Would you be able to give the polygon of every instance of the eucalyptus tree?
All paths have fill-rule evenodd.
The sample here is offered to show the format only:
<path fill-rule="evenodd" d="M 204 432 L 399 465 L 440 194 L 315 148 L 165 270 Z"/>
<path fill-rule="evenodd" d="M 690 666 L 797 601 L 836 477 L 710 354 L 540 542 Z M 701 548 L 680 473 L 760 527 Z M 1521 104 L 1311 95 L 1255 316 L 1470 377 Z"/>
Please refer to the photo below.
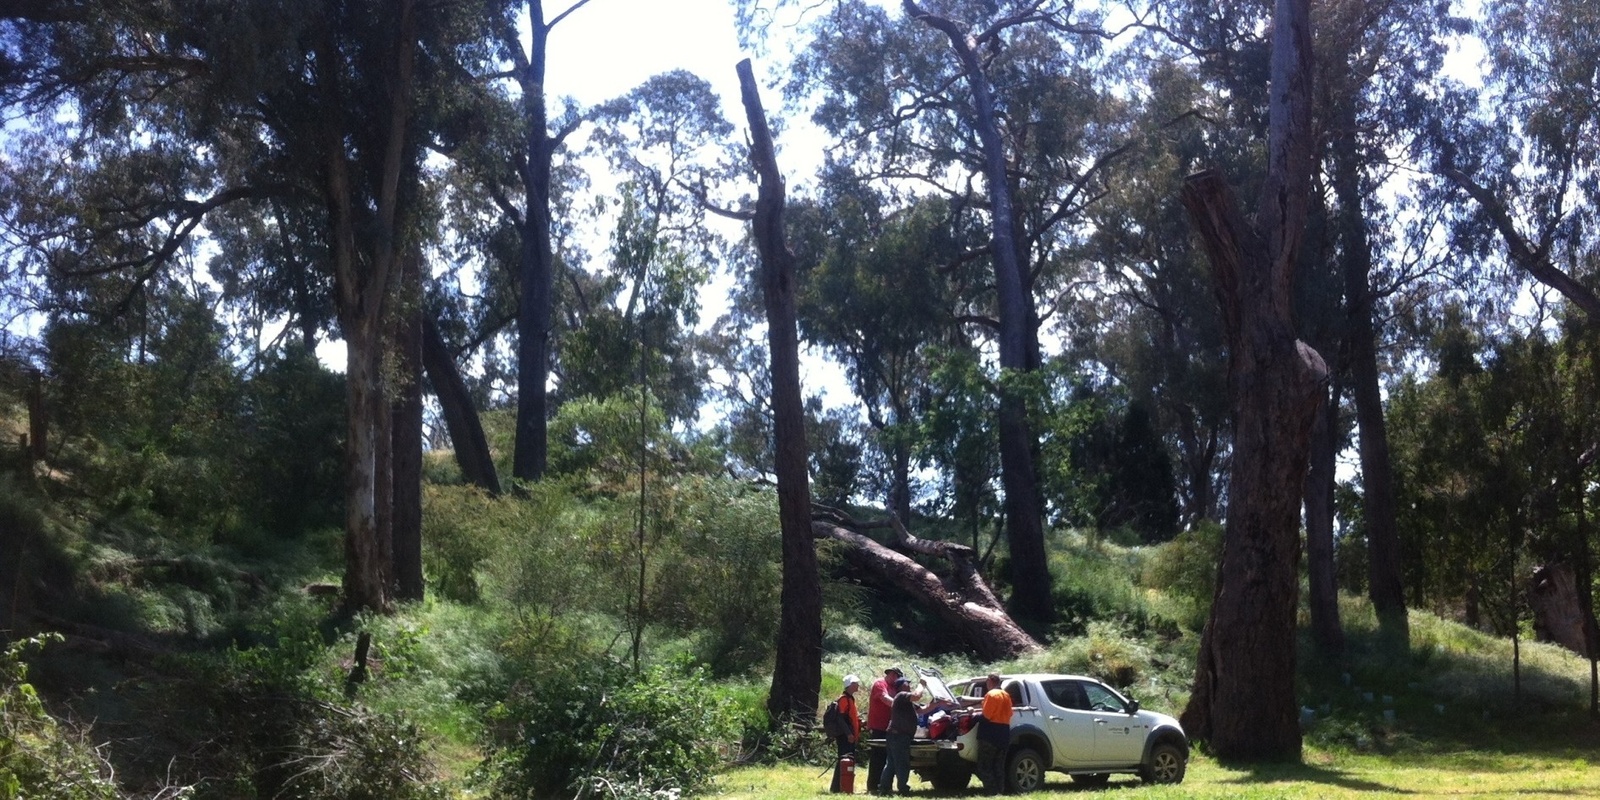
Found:
<path fill-rule="evenodd" d="M 1396 522 L 1397 514 L 1383 408 L 1380 357 L 1382 302 L 1406 283 L 1422 279 L 1427 266 L 1429 227 L 1438 210 L 1427 205 L 1438 193 L 1428 189 L 1426 177 L 1408 177 L 1393 155 L 1412 151 L 1420 144 L 1419 123 L 1428 108 L 1427 87 L 1435 85 L 1443 64 L 1447 37 L 1457 25 L 1448 3 L 1408 4 L 1346 0 L 1325 5 L 1319 35 L 1319 104 L 1328 189 L 1331 195 L 1330 233 L 1343 277 L 1344 323 L 1340 338 L 1359 430 L 1363 512 L 1368 553 L 1368 591 L 1385 633 L 1398 644 L 1406 642 L 1408 628 Z M 1411 192 L 1390 192 L 1396 199 L 1386 200 L 1378 189 L 1411 182 Z"/>
<path fill-rule="evenodd" d="M 1264 141 L 1268 136 L 1272 4 L 1188 2 L 1165 3 L 1152 29 L 1155 48 L 1147 114 L 1157 110 L 1162 116 L 1142 122 L 1166 185 L 1175 187 L 1202 166 L 1224 171 L 1236 185 L 1255 186 L 1265 181 Z M 1169 227 L 1165 247 L 1126 237 L 1124 230 L 1149 237 L 1140 222 L 1161 212 L 1171 226 L 1171 214 L 1159 202 L 1131 211 L 1131 220 L 1116 218 L 1122 203 L 1108 204 L 1106 229 L 1123 236 L 1125 253 L 1108 257 L 1111 265 L 1146 259 L 1145 252 L 1162 254 L 1151 266 L 1166 269 L 1133 296 L 1133 320 L 1142 319 L 1155 309 L 1164 328 L 1180 322 L 1205 339 L 1190 342 L 1195 356 L 1157 348 L 1158 364 L 1177 358 L 1184 371 L 1170 376 L 1171 388 L 1188 389 L 1185 399 L 1210 413 L 1201 419 L 1230 423 L 1223 339 L 1223 315 L 1193 285 L 1200 254 Z M 1333 368 L 1330 384 L 1321 390 L 1310 433 L 1306 481 L 1298 490 L 1303 500 L 1311 626 L 1320 651 L 1329 655 L 1342 649 L 1342 632 L 1338 624 L 1333 538 L 1336 461 L 1343 442 L 1339 369 Z M 1320 181 L 1307 186 L 1305 232 L 1297 245 L 1292 314 L 1296 334 L 1319 353 L 1340 354 L 1344 327 L 1327 221 L 1331 204 Z M 1197 451 L 1180 438 L 1179 457 L 1188 467 L 1197 452 L 1229 473 L 1236 468 L 1233 431 L 1211 427 L 1212 443 Z M 1218 518 L 1229 517 L 1231 485 L 1218 475 Z M 1190 467 L 1184 473 L 1194 486 L 1202 474 Z M 1145 196 L 1155 190 L 1136 181 L 1134 192 Z M 1322 138 L 1315 114 L 1309 136 Z M 1321 59 L 1336 62 L 1344 53 L 1336 50 Z"/>
<path fill-rule="evenodd" d="M 515 347 L 516 428 L 512 466 L 513 478 L 531 481 L 541 479 L 547 467 L 549 403 L 546 389 L 551 369 L 555 279 L 559 269 L 558 245 L 562 223 L 557 217 L 560 158 L 568 140 L 584 122 L 576 106 L 569 101 L 561 112 L 552 115 L 545 89 L 549 37 L 558 25 L 590 2 L 576 0 L 551 14 L 543 0 L 496 0 L 487 19 L 498 63 L 468 62 L 457 67 L 475 76 L 478 90 L 459 95 L 454 138 L 446 147 L 500 214 L 486 241 L 504 250 L 494 256 L 510 259 L 515 302 L 510 304 L 517 332 Z"/>
<path fill-rule="evenodd" d="M 1600 82 L 1591 66 L 1600 58 L 1600 9 L 1578 1 L 1495 0 L 1486 4 L 1481 29 L 1491 68 L 1482 92 L 1458 86 L 1441 101 L 1432 120 L 1434 169 L 1453 183 L 1475 208 L 1478 222 L 1499 236 L 1511 266 L 1560 293 L 1592 321 L 1600 317 L 1600 297 L 1584 280 L 1592 266 L 1593 234 L 1600 197 L 1595 168 L 1600 148 Z"/>
<path fill-rule="evenodd" d="M 548 424 L 558 399 L 548 390 L 553 378 L 559 384 L 558 347 L 561 331 L 574 321 L 557 313 L 572 308 L 573 294 L 591 290 L 593 281 L 574 267 L 589 257 L 577 243 L 578 195 L 588 183 L 587 168 L 571 143 L 587 119 L 582 108 L 568 97 L 555 109 L 545 90 L 549 38 L 559 25 L 589 4 L 584 0 L 550 6 L 539 0 L 495 0 L 486 3 L 480 28 L 491 45 L 490 58 L 457 62 L 452 68 L 462 79 L 443 101 L 437 134 L 428 145 L 449 158 L 450 234 L 455 253 L 453 282 L 458 289 L 469 281 L 477 287 L 470 292 L 431 290 L 429 304 L 440 338 L 453 353 L 478 357 L 478 370 L 462 381 L 480 404 L 508 390 L 516 407 L 510 470 L 516 480 L 539 480 L 548 466 Z M 439 398 L 462 423 L 451 429 L 472 436 L 475 407 L 453 391 L 448 380 Z M 446 368 L 450 363 L 436 346 L 430 361 Z M 480 465 L 473 470 L 485 479 L 487 471 Z"/>
<path fill-rule="evenodd" d="M 1037 443 L 1028 418 L 1026 375 L 1041 365 L 1040 326 L 1072 282 L 1081 211 L 1099 195 L 1105 165 L 1121 151 L 1117 127 L 1105 120 L 1116 103 L 1097 69 L 1104 36 L 1096 16 L 1073 13 L 1064 3 L 901 2 L 898 16 L 873 3 L 848 0 L 827 5 L 810 26 L 811 41 L 796 63 L 790 98 L 812 105 L 814 121 L 839 141 L 829 156 L 880 186 L 885 195 L 904 204 L 918 195 L 945 199 L 953 228 L 979 243 L 941 266 L 954 288 L 957 319 L 990 341 L 1001 368 L 998 429 L 1014 590 L 1010 604 L 1020 615 L 1040 619 L 1050 617 L 1049 574 L 1044 560 L 1042 506 L 1035 463 Z"/>
<path fill-rule="evenodd" d="M 1443 98 L 1431 122 L 1433 169 L 1454 184 L 1471 209 L 1466 222 L 1480 231 L 1491 231 L 1502 242 L 1504 260 L 1518 272 L 1554 290 L 1582 314 L 1586 336 L 1600 336 L 1600 295 L 1593 290 L 1595 236 L 1600 190 L 1595 164 L 1600 150 L 1600 80 L 1592 66 L 1600 56 L 1600 11 L 1589 4 L 1564 0 L 1546 3 L 1523 0 L 1499 0 L 1485 4 L 1481 30 L 1491 69 L 1481 90 L 1456 87 Z M 1580 599 L 1592 658 L 1600 645 L 1592 598 L 1592 570 L 1586 541 L 1559 557 L 1576 561 Z M 1600 687 L 1600 674 L 1591 681 Z"/>
<path fill-rule="evenodd" d="M 697 196 L 728 162 L 718 150 L 733 128 L 721 116 L 718 100 L 705 81 L 682 70 L 655 76 L 627 94 L 592 110 L 594 146 L 617 174 L 619 203 L 597 202 L 600 211 L 616 211 L 609 269 L 590 272 L 585 281 L 573 281 L 568 313 L 573 323 L 560 342 L 560 391 L 564 400 L 616 401 L 636 407 L 640 430 L 632 446 L 638 497 L 633 551 L 635 568 L 633 603 L 629 612 L 634 668 L 640 663 L 643 627 L 650 615 L 646 604 L 652 529 L 659 527 L 663 494 L 650 486 L 666 452 L 651 446 L 644 422 L 653 415 L 669 423 L 691 420 L 698 412 L 703 377 L 692 330 L 698 320 L 697 295 L 707 280 L 718 240 L 705 224 L 705 208 Z"/>
<path fill-rule="evenodd" d="M 85 3 L 70 13 L 6 39 L 15 61 L 33 68 L 8 72 L 7 94 L 40 116 L 23 142 L 54 136 L 64 150 L 35 150 L 13 164 L 33 181 L 13 197 L 12 222 L 33 232 L 32 256 L 53 275 L 118 283 L 127 298 L 193 243 L 208 215 L 231 205 L 275 200 L 307 211 L 316 232 L 299 261 L 314 263 L 327 275 L 346 351 L 347 401 L 345 599 L 350 608 L 388 608 L 391 599 L 390 546 L 378 507 L 390 481 L 388 465 L 379 461 L 380 441 L 387 437 L 383 370 L 386 336 L 403 260 L 422 235 L 415 225 L 427 196 L 422 192 L 421 107 L 438 81 L 449 79 L 436 57 L 472 47 L 461 17 L 474 11 L 469 5 L 331 3 L 262 0 L 248 3 L 196 3 L 178 7 Z M 52 152 L 78 156 L 53 162 Z"/>
<path fill-rule="evenodd" d="M 1296 265 L 1307 214 L 1313 165 L 1311 35 L 1309 4 L 1303 0 L 1276 0 L 1271 33 L 1267 169 L 1253 218 L 1245 218 L 1225 177 L 1212 169 L 1189 177 L 1184 185 L 1183 200 L 1211 263 L 1221 305 L 1228 350 L 1234 445 L 1229 507 L 1216 594 L 1200 648 L 1194 692 L 1183 715 L 1186 730 L 1208 741 L 1218 757 L 1248 759 L 1299 758 L 1301 743 L 1294 679 L 1300 507 L 1312 422 L 1328 373 L 1320 355 L 1296 338 L 1290 315 Z"/>
<path fill-rule="evenodd" d="M 1145 90 L 1132 112 L 1132 126 L 1139 134 L 1132 152 L 1114 168 L 1105 196 L 1086 213 L 1092 228 L 1085 255 L 1102 269 L 1097 293 L 1088 293 L 1063 308 L 1074 335 L 1068 357 L 1111 375 L 1133 399 L 1147 405 L 1175 464 L 1181 524 L 1189 529 L 1207 520 L 1219 520 L 1224 510 L 1228 458 L 1226 364 L 1220 317 L 1204 256 L 1192 246 L 1190 228 L 1178 198 L 1183 178 L 1207 164 L 1227 164 L 1231 174 L 1254 170 L 1248 152 L 1224 150 L 1234 139 L 1214 135 L 1211 126 L 1229 115 L 1225 98 L 1209 89 L 1194 66 L 1154 54 L 1130 65 Z"/>
<path fill-rule="evenodd" d="M 752 238 L 760 257 L 760 282 L 766 311 L 773 417 L 774 469 L 777 481 L 783 562 L 780 617 L 775 669 L 766 707 L 774 723 L 809 725 L 821 687 L 821 592 L 817 556 L 812 538 L 809 475 L 799 370 L 795 260 L 785 228 L 786 190 L 777 162 L 774 141 L 749 59 L 737 64 L 742 100 L 750 130 L 750 162 L 759 182 L 755 208 L 748 213 Z"/>
<path fill-rule="evenodd" d="M 826 348 L 844 367 L 854 393 L 862 403 L 878 449 L 888 466 L 887 508 L 909 523 L 914 493 L 911 478 L 923 395 L 928 378 L 927 347 L 945 338 L 955 323 L 952 306 L 946 298 L 948 285 L 937 269 L 960 253 L 943 198 L 926 198 L 899 209 L 884 209 L 884 200 L 874 189 L 843 170 L 829 172 L 816 201 L 797 210 L 795 227 L 805 232 L 796 237 L 801 262 L 800 331 L 808 342 Z"/>
<path fill-rule="evenodd" d="M 723 146 L 733 128 L 721 115 L 719 100 L 705 80 L 681 70 L 654 76 L 625 95 L 592 109 L 592 146 L 611 168 L 617 201 L 597 200 L 598 211 L 615 219 L 608 270 L 595 270 L 585 281 L 572 281 L 568 299 L 569 330 L 560 348 L 561 397 L 617 393 L 633 379 L 618 364 L 637 363 L 672 422 L 690 421 L 699 411 L 705 372 L 693 329 L 699 321 L 699 298 L 725 243 L 707 223 L 703 197 L 730 176 L 732 157 Z"/>

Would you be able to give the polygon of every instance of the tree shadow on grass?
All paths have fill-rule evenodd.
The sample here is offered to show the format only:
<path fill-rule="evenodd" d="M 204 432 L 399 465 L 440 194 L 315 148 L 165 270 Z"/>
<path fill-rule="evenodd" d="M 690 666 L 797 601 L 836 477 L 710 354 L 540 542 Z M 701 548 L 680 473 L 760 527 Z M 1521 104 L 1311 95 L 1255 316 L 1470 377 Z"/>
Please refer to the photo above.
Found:
<path fill-rule="evenodd" d="M 1391 795 L 1414 794 L 1412 791 L 1354 777 L 1346 771 L 1306 764 L 1285 763 L 1281 764 L 1223 764 L 1230 769 L 1244 770 L 1246 774 L 1217 781 L 1218 786 L 1287 783 L 1316 784 L 1337 787 L 1351 791 L 1384 793 Z M 1041 791 L 1064 794 L 1070 793 L 1110 791 L 1138 788 L 1146 785 L 1140 780 L 1131 777 L 1124 781 L 1114 780 L 1101 788 L 1069 783 L 1052 783 L 1042 787 Z"/>
<path fill-rule="evenodd" d="M 1372 781 L 1353 777 L 1350 773 L 1342 770 L 1301 763 L 1261 764 L 1224 764 L 1225 768 L 1245 770 L 1245 774 L 1218 782 L 1224 784 L 1258 784 L 1299 782 L 1335 786 L 1353 791 L 1370 792 L 1382 792 L 1392 794 L 1410 794 L 1414 792 Z"/>
<path fill-rule="evenodd" d="M 1247 774 L 1215 782 L 1218 786 L 1284 783 L 1305 783 L 1338 787 L 1350 791 L 1383 793 L 1389 795 L 1408 795 L 1416 792 L 1353 777 L 1345 771 L 1311 765 L 1286 763 L 1282 764 L 1246 764 L 1224 765 L 1231 769 L 1245 769 Z M 1147 785 L 1136 777 L 1118 775 L 1105 785 L 1093 786 L 1068 782 L 1058 782 L 1053 777 L 1033 794 L 1070 795 L 1098 795 L 1143 787 Z"/>

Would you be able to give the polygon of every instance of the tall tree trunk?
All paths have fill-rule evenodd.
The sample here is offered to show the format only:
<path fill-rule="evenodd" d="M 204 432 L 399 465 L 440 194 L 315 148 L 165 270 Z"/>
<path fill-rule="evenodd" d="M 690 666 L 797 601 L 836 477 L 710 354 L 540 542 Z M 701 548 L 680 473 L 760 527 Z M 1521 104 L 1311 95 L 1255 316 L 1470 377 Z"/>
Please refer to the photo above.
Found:
<path fill-rule="evenodd" d="M 998 427 L 1013 592 L 1009 606 L 1015 616 L 1043 623 L 1054 619 L 1050 578 L 1045 550 L 1041 500 L 1034 464 L 1036 443 L 1028 420 L 1026 396 L 1016 377 L 1037 367 L 1036 332 L 1031 329 L 1034 317 L 1027 273 L 1019 257 L 1006 155 L 989 80 L 965 30 L 950 19 L 925 12 L 914 0 L 901 0 L 906 14 L 945 34 L 960 63 L 972 95 L 971 123 L 982 145 L 986 189 L 991 204 L 991 254 L 995 267 L 999 324 L 1000 400 Z"/>
<path fill-rule="evenodd" d="M 346 474 L 345 569 L 343 583 L 344 602 L 348 610 L 370 609 L 384 611 L 390 608 L 388 547 L 380 539 L 380 522 L 378 510 L 380 472 L 378 454 L 378 438 L 388 433 L 381 429 L 378 408 L 382 400 L 380 355 L 376 337 L 357 326 L 346 326 L 347 443 L 345 468 Z"/>
<path fill-rule="evenodd" d="M 898 441 L 898 437 L 891 447 L 891 454 L 893 462 L 893 484 L 891 488 L 889 508 L 900 519 L 908 524 L 911 524 L 910 447 L 904 441 Z"/>
<path fill-rule="evenodd" d="M 392 481 L 387 453 L 391 439 L 383 380 L 384 336 L 398 276 L 408 195 L 420 163 L 416 144 L 408 140 L 417 25 L 415 1 L 401 0 L 394 6 L 386 113 L 377 129 L 359 132 L 375 146 L 362 154 L 367 161 L 358 167 L 351 162 L 349 142 L 355 122 L 347 117 L 338 89 L 345 76 L 329 30 L 316 45 L 318 80 L 326 93 L 321 111 L 326 116 L 320 144 L 337 310 L 346 341 L 347 427 L 344 603 L 347 611 L 391 609 L 392 573 L 391 532 L 386 526 Z"/>
<path fill-rule="evenodd" d="M 379 561 L 387 600 L 395 600 L 394 526 L 396 511 L 395 505 L 394 458 L 395 434 L 394 430 L 392 368 L 386 357 L 379 365 L 381 379 L 373 398 L 375 423 L 374 438 L 374 492 L 376 556 Z M 384 352 L 388 352 L 392 344 L 390 330 L 385 332 Z"/>
<path fill-rule="evenodd" d="M 455 360 L 430 315 L 424 313 L 421 326 L 421 357 L 430 383 L 438 399 L 458 465 L 468 481 L 492 494 L 499 494 L 500 488 L 497 472 L 478 413 Z"/>
<path fill-rule="evenodd" d="M 1359 431 L 1364 517 L 1367 531 L 1369 592 L 1384 639 L 1393 646 L 1403 648 L 1409 639 L 1391 461 L 1381 396 L 1372 295 L 1370 285 L 1372 255 L 1360 184 L 1359 158 L 1355 139 L 1356 121 L 1353 103 L 1341 103 L 1336 129 L 1347 133 L 1333 138 L 1331 167 L 1334 192 L 1339 204 L 1338 228 L 1347 304 L 1347 342 L 1353 394 Z"/>
<path fill-rule="evenodd" d="M 48 426 L 43 387 L 43 372 L 36 368 L 29 370 L 29 388 L 27 398 L 29 417 L 29 457 L 35 461 L 42 461 L 48 456 L 47 439 Z"/>
<path fill-rule="evenodd" d="M 547 43 L 550 26 L 545 21 L 542 0 L 527 0 L 531 29 L 531 46 L 524 63 L 518 64 L 517 77 L 522 95 L 526 132 L 522 168 L 525 213 L 521 226 L 521 247 L 519 259 L 520 297 L 518 316 L 518 394 L 512 476 L 520 480 L 536 481 L 543 477 L 548 458 L 547 425 L 548 414 L 546 388 L 550 362 L 550 341 L 554 263 L 550 226 L 551 160 L 558 140 L 550 134 L 544 89 Z M 513 49 L 520 54 L 520 45 L 512 41 Z"/>
<path fill-rule="evenodd" d="M 1336 377 L 1315 418 L 1311 436 L 1311 453 L 1304 500 L 1306 532 L 1309 603 L 1313 638 L 1320 654 L 1327 658 L 1336 659 L 1343 655 L 1344 639 L 1339 616 L 1333 539 L 1335 475 L 1338 445 L 1337 422 L 1340 391 Z"/>
<path fill-rule="evenodd" d="M 749 59 L 736 65 L 751 138 L 751 161 L 760 180 L 752 234 L 760 254 L 762 287 L 768 321 L 775 447 L 775 464 L 782 535 L 782 565 L 781 609 L 774 676 L 767 706 L 774 722 L 804 724 L 813 718 L 821 686 L 821 595 L 819 570 L 812 534 L 808 467 L 799 367 L 794 257 L 788 247 L 784 228 L 785 188 L 776 163 L 774 146 Z"/>
<path fill-rule="evenodd" d="M 1206 520 L 1215 519 L 1217 491 L 1213 479 L 1219 447 L 1218 430 L 1214 427 L 1201 431 L 1193 420 L 1179 420 L 1184 429 L 1180 433 L 1190 444 L 1182 449 L 1181 464 L 1185 478 L 1184 485 L 1180 492 L 1183 504 L 1183 525 L 1191 529 Z"/>
<path fill-rule="evenodd" d="M 1593 593 L 1584 591 L 1583 581 L 1575 565 L 1560 561 L 1550 561 L 1535 568 L 1527 593 L 1528 601 L 1533 617 L 1533 629 L 1537 640 L 1555 643 L 1577 654 L 1587 657 L 1590 651 L 1590 614 L 1586 608 Z M 1574 563 L 1579 554 L 1574 553 Z"/>
<path fill-rule="evenodd" d="M 1195 686 L 1182 720 L 1191 735 L 1208 741 L 1217 758 L 1246 760 L 1299 759 L 1301 749 L 1298 707 L 1294 691 L 1300 507 L 1308 463 L 1310 430 L 1327 380 L 1327 368 L 1315 350 L 1295 339 L 1291 310 L 1294 268 L 1307 214 L 1311 166 L 1311 38 L 1307 0 L 1275 0 L 1272 37 L 1268 170 L 1253 222 L 1246 221 L 1221 174 L 1211 170 L 1189 177 L 1182 198 L 1213 267 L 1228 347 L 1234 435 L 1229 508 L 1215 598 L 1198 654 Z"/>
<path fill-rule="evenodd" d="M 10 518 L 7 512 L 0 510 L 0 647 L 16 639 L 16 614 L 21 598 L 21 568 L 28 537 L 28 527 L 16 520 Z"/>
<path fill-rule="evenodd" d="M 421 491 L 423 416 L 421 363 L 423 311 L 421 305 L 421 254 L 414 251 L 404 262 L 401 278 L 403 290 L 400 319 L 394 338 L 398 367 L 390 412 L 392 432 L 391 471 L 393 491 L 392 540 L 391 548 L 396 599 L 408 601 L 421 601 L 425 592 L 422 559 L 422 514 Z"/>

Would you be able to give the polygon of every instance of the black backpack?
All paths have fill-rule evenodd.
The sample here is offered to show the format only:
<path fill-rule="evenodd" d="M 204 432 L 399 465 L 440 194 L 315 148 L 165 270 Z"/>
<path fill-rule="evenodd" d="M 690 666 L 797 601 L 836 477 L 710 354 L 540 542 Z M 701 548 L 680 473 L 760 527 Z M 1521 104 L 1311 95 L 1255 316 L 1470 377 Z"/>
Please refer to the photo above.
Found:
<path fill-rule="evenodd" d="M 824 733 L 833 737 L 846 736 L 853 732 L 849 722 L 839 706 L 839 699 L 834 699 L 827 707 L 822 717 L 822 726 Z"/>

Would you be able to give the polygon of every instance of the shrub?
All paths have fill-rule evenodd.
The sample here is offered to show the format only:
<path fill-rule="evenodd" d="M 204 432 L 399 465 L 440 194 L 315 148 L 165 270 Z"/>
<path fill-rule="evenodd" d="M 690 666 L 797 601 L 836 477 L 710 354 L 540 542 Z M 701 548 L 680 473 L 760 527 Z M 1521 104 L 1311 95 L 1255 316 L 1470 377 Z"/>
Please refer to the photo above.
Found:
<path fill-rule="evenodd" d="M 770 662 L 779 617 L 780 549 L 774 497 L 729 481 L 684 479 L 665 495 L 673 499 L 662 515 L 665 530 L 658 541 L 657 566 L 648 602 L 653 622 L 681 633 L 698 633 L 695 657 L 719 677 L 747 673 Z"/>
<path fill-rule="evenodd" d="M 494 538 L 476 523 L 497 500 L 473 487 L 424 484 L 422 533 L 424 570 L 429 590 L 439 596 L 463 603 L 477 602 L 480 596 L 478 571 L 493 552 Z"/>
<path fill-rule="evenodd" d="M 193 724 L 209 728 L 213 737 L 202 756 L 209 763 L 215 797 L 291 798 L 297 800 L 429 800 L 446 796 L 438 784 L 422 732 L 404 712 L 380 713 L 345 697 L 341 670 L 334 664 L 320 618 L 308 603 L 287 602 L 277 608 L 272 629 L 259 635 L 266 643 L 245 649 L 233 649 L 218 657 L 198 656 L 191 662 L 197 677 L 186 687 L 183 701 L 206 716 Z"/>
<path fill-rule="evenodd" d="M 463 551 L 473 553 L 477 577 L 482 583 L 481 591 L 519 620 L 549 619 L 584 608 L 574 603 L 594 596 L 594 587 L 608 585 L 595 577 L 596 564 L 605 554 L 594 552 L 584 534 L 597 512 L 572 500 L 569 487 L 554 479 L 522 486 L 517 493 L 492 498 L 469 489 L 452 490 L 458 498 L 469 493 L 478 498 L 460 506 L 467 513 L 457 519 L 459 535 L 480 541 L 487 550 L 487 559 L 472 545 Z"/>
<path fill-rule="evenodd" d="M 27 668 L 21 657 L 26 648 L 43 646 L 51 637 L 37 637 L 14 643 L 0 652 L 0 798 L 48 797 L 63 800 L 95 800 L 118 797 L 114 785 L 102 773 L 102 765 L 91 746 L 75 731 L 58 723 L 46 712 L 32 686 L 26 682 Z"/>
<path fill-rule="evenodd" d="M 1128 552 L 1116 546 L 1102 543 L 1087 548 L 1055 547 L 1051 557 L 1052 599 L 1060 620 L 1055 631 L 1057 635 L 1082 635 L 1092 620 L 1111 618 L 1125 619 L 1142 628 L 1150 616 L 1143 593 L 1136 584 L 1137 570 Z"/>
<path fill-rule="evenodd" d="M 1143 582 L 1162 591 L 1178 607 L 1174 612 L 1179 623 L 1191 630 L 1200 630 L 1208 617 L 1215 586 L 1217 565 L 1220 559 L 1223 531 L 1222 525 L 1207 521 L 1194 529 L 1182 533 L 1171 541 L 1156 548 L 1153 557 L 1149 559 Z"/>
<path fill-rule="evenodd" d="M 491 711 L 498 728 L 482 776 L 502 796 L 524 798 L 580 793 L 615 798 L 698 792 L 708 787 L 716 767 L 735 735 L 735 720 L 729 704 L 703 671 L 680 661 L 654 667 L 636 675 L 604 655 L 577 659 L 554 671 L 542 664 L 537 674 L 530 673 Z"/>
<path fill-rule="evenodd" d="M 1062 672 L 1096 677 L 1116 687 L 1125 689 L 1141 681 L 1151 670 L 1151 657 L 1147 646 L 1131 635 L 1129 631 L 1117 623 L 1106 621 L 1096 621 L 1088 624 L 1086 634 L 1063 641 L 1040 655 L 1025 660 L 1027 671 Z"/>

